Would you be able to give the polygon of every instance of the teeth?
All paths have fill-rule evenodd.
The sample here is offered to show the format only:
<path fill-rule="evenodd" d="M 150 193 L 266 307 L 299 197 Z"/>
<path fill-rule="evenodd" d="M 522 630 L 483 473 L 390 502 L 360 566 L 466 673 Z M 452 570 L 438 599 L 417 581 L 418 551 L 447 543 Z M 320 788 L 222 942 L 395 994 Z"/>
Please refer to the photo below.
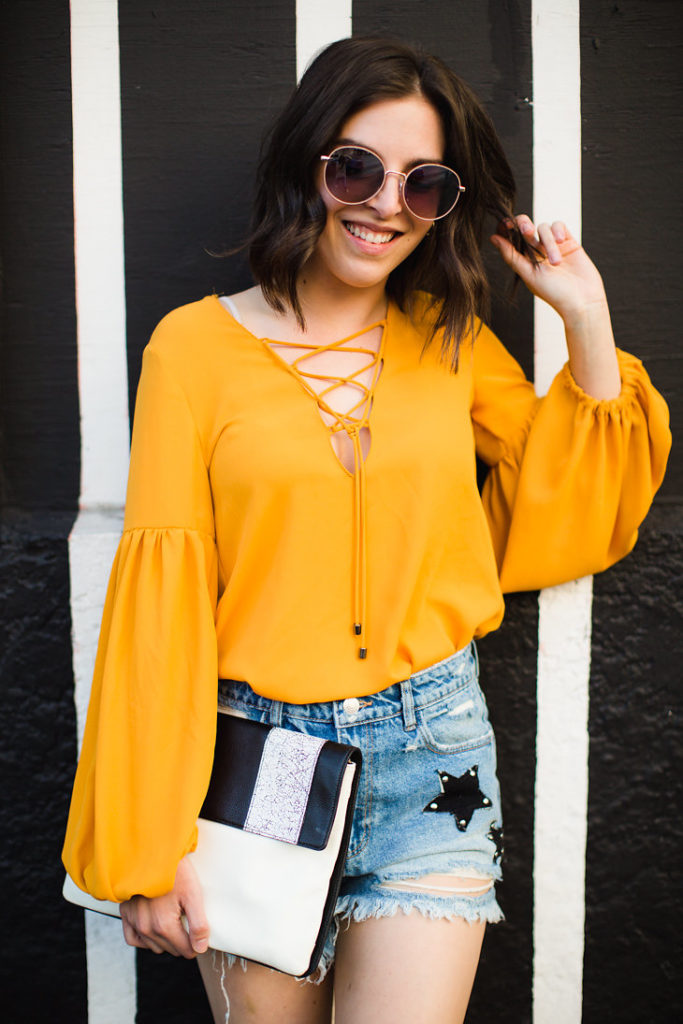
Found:
<path fill-rule="evenodd" d="M 353 235 L 371 243 L 380 244 L 391 241 L 394 236 L 395 232 L 381 233 L 372 232 L 357 225 L 351 223 L 345 222 L 346 229 Z"/>

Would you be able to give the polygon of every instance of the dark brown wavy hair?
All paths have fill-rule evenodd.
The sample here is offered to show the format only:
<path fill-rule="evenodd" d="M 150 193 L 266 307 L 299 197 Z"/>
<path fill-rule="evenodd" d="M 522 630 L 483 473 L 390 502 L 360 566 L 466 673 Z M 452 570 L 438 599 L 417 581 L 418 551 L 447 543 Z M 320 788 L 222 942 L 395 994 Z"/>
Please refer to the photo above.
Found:
<path fill-rule="evenodd" d="M 452 213 L 434 223 L 432 230 L 388 278 L 387 293 L 403 311 L 413 315 L 418 291 L 432 295 L 433 312 L 427 344 L 440 332 L 442 354 L 456 369 L 459 345 L 466 332 L 474 327 L 474 317 L 488 315 L 489 289 L 480 251 L 486 215 L 504 224 L 512 217 L 515 192 L 514 179 L 491 120 L 470 88 L 438 58 L 403 43 L 385 39 L 356 37 L 337 41 L 321 52 L 309 67 L 267 137 L 259 167 L 251 234 L 245 243 L 252 272 L 270 305 L 280 313 L 289 305 L 303 329 L 305 324 L 297 292 L 297 281 L 326 224 L 326 209 L 317 187 L 320 154 L 329 152 L 340 136 L 343 124 L 354 114 L 377 101 L 419 94 L 431 103 L 441 118 L 445 142 L 444 163 L 457 171 L 466 189 Z M 513 225 L 507 234 L 518 249 L 533 257 L 533 251 Z"/>

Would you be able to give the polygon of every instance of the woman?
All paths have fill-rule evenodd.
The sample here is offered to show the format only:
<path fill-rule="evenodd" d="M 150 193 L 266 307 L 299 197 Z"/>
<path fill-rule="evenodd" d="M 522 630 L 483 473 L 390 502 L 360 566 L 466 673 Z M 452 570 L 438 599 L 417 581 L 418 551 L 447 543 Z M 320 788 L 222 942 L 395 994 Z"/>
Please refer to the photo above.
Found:
<path fill-rule="evenodd" d="M 328 1022 L 334 990 L 337 1023 L 463 1020 L 487 922 L 501 919 L 493 885 L 500 877 L 501 818 L 493 736 L 478 682 L 473 640 L 499 626 L 503 591 L 542 587 L 606 568 L 629 551 L 664 470 L 669 443 L 666 408 L 637 359 L 616 351 L 601 277 L 563 222 L 536 225 L 525 215 L 513 216 L 514 181 L 490 121 L 468 88 L 437 59 L 380 39 L 336 42 L 315 60 L 275 126 L 262 162 L 249 255 L 257 285 L 232 297 L 205 297 L 166 316 L 146 350 L 137 401 L 124 532 L 107 595 L 91 705 L 65 846 L 65 865 L 78 884 L 98 897 L 120 901 L 125 938 L 131 945 L 198 958 L 216 1020 Z M 211 766 L 218 678 L 220 700 L 247 715 L 362 746 L 364 771 L 337 917 L 315 986 L 207 951 L 207 930 L 197 881 L 188 857 Z M 500 225 L 491 242 L 533 293 L 553 305 L 564 321 L 570 358 L 542 402 L 492 333 L 479 320 L 487 295 L 479 248 L 487 214 Z M 475 485 L 475 449 L 492 468 L 480 498 Z"/>

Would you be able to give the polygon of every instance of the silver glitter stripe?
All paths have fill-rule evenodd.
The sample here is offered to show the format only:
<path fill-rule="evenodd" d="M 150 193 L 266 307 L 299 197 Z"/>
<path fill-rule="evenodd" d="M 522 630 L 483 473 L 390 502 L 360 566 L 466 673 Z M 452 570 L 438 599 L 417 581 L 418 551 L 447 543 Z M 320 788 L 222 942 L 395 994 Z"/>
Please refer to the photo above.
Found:
<path fill-rule="evenodd" d="M 298 840 L 303 822 L 317 762 L 324 740 L 279 728 L 273 728 L 267 736 L 254 789 L 244 825 L 246 831 L 295 844 Z"/>

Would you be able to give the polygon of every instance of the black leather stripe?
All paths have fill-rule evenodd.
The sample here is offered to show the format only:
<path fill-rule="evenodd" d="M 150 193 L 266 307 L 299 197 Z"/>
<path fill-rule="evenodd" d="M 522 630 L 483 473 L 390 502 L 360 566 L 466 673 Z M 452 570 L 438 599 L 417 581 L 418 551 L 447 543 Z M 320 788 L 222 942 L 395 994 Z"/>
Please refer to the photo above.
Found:
<path fill-rule="evenodd" d="M 205 819 L 242 827 L 247 815 L 269 727 L 260 723 L 220 713 L 217 717 L 217 732 L 214 762 L 210 784 L 200 815 Z"/>
<path fill-rule="evenodd" d="M 331 926 L 343 875 L 353 823 L 353 818 L 359 783 L 362 760 L 361 751 L 355 748 L 349 759 L 356 763 L 356 770 L 346 815 L 343 835 L 333 873 L 330 879 L 330 883 L 321 921 L 321 925 L 308 968 L 303 977 L 310 975 L 316 970 L 324 948 L 327 934 Z"/>
<path fill-rule="evenodd" d="M 310 796 L 299 839 L 299 845 L 322 850 L 327 843 L 333 822 L 339 790 L 349 758 L 349 748 L 332 741 L 327 741 L 321 750 L 314 775 Z"/>

